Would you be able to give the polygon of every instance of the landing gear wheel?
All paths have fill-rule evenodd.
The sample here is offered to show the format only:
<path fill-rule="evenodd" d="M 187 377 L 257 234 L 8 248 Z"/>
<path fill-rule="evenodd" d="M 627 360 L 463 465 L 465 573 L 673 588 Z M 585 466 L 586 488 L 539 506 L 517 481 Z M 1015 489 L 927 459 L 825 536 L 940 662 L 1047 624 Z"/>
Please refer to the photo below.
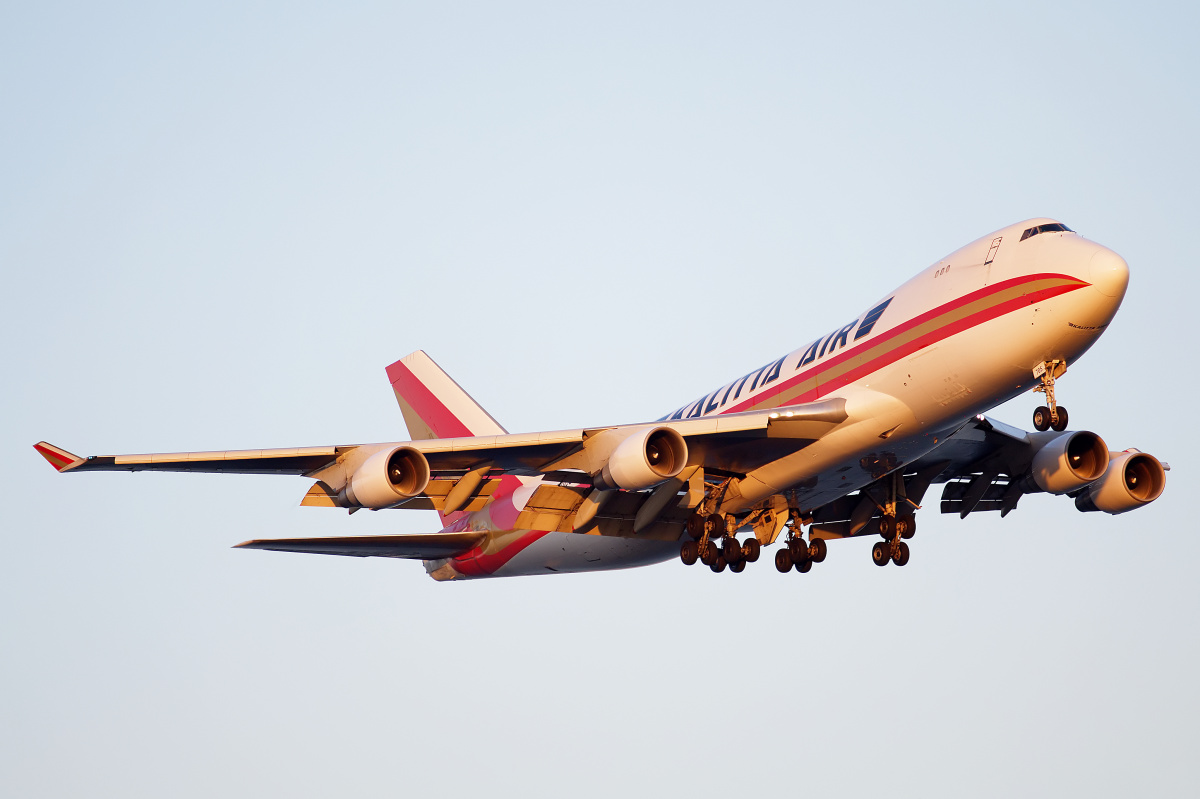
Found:
<path fill-rule="evenodd" d="M 879 525 L 879 531 L 881 536 L 885 539 L 890 540 L 894 538 L 897 522 L 894 516 L 885 515 L 880 518 Z"/>
<path fill-rule="evenodd" d="M 746 564 L 746 560 L 739 560 L 739 561 L 729 564 L 729 568 L 731 572 L 735 573 L 739 573 L 745 570 Z"/>
<path fill-rule="evenodd" d="M 695 540 L 699 540 L 703 537 L 704 529 L 705 517 L 693 513 L 686 521 L 686 530 L 689 536 Z"/>
<path fill-rule="evenodd" d="M 775 552 L 775 564 L 778 571 L 784 573 L 790 571 L 793 565 L 793 561 L 789 549 L 785 548 L 781 548 Z"/>
<path fill-rule="evenodd" d="M 720 554 L 716 546 L 712 541 L 708 541 L 701 550 L 699 556 L 701 561 L 706 565 L 712 566 L 717 560 Z"/>
<path fill-rule="evenodd" d="M 723 553 L 728 563 L 732 564 L 742 560 L 743 556 L 742 547 L 734 537 L 728 535 L 723 542 Z"/>
<path fill-rule="evenodd" d="M 719 556 L 716 560 L 710 567 L 714 573 L 719 573 L 724 571 L 727 565 L 727 562 L 723 556 Z"/>
<path fill-rule="evenodd" d="M 907 543 L 901 541 L 895 544 L 892 559 L 897 566 L 903 566 L 909 562 L 910 554 L 910 549 Z"/>
<path fill-rule="evenodd" d="M 1068 423 L 1068 414 L 1066 408 L 1060 405 L 1057 408 L 1057 421 L 1051 423 L 1051 428 L 1056 431 L 1060 432 L 1066 430 Z"/>
<path fill-rule="evenodd" d="M 795 564 L 795 568 L 797 572 L 802 573 L 807 573 L 812 569 L 813 561 L 809 560 L 805 560 L 805 561 Z"/>
<path fill-rule="evenodd" d="M 709 533 L 711 538 L 718 538 L 723 537 L 726 531 L 725 519 L 722 515 L 714 513 L 708 516 L 707 520 L 710 524 L 710 528 Z"/>
<path fill-rule="evenodd" d="M 872 559 L 876 566 L 886 566 L 890 560 L 890 556 L 889 547 L 882 541 L 874 544 L 872 551 Z"/>
<path fill-rule="evenodd" d="M 680 555 L 682 561 L 686 566 L 694 565 L 698 559 L 699 555 L 699 547 L 697 542 L 693 541 L 687 541 L 682 544 Z"/>
<path fill-rule="evenodd" d="M 788 542 L 788 548 L 791 558 L 794 563 L 802 562 L 809 559 L 808 549 L 803 540 L 799 538 L 795 538 Z"/>
<path fill-rule="evenodd" d="M 1045 406 L 1038 406 L 1033 413 L 1033 424 L 1036 430 L 1043 432 L 1049 429 L 1051 424 L 1051 416 L 1050 409 Z"/>
<path fill-rule="evenodd" d="M 916 529 L 916 523 L 914 515 L 898 520 L 897 524 L 902 539 L 910 539 L 915 535 Z"/>
<path fill-rule="evenodd" d="M 742 547 L 744 560 L 749 563 L 756 562 L 759 558 L 761 550 L 761 544 L 757 538 L 751 538 L 743 543 Z"/>
<path fill-rule="evenodd" d="M 815 563 L 820 563 L 824 561 L 827 555 L 827 545 L 825 539 L 813 539 L 810 544 L 808 551 L 810 560 Z"/>

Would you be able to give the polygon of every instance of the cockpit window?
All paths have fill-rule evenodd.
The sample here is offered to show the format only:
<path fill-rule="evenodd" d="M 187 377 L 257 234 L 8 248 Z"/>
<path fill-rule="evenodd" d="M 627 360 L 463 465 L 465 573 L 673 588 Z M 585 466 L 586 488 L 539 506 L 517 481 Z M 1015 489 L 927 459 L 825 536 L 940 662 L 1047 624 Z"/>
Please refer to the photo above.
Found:
<path fill-rule="evenodd" d="M 1074 232 L 1072 229 L 1060 223 L 1049 223 L 1026 229 L 1021 238 L 1021 242 L 1031 237 L 1042 233 L 1051 232 Z"/>

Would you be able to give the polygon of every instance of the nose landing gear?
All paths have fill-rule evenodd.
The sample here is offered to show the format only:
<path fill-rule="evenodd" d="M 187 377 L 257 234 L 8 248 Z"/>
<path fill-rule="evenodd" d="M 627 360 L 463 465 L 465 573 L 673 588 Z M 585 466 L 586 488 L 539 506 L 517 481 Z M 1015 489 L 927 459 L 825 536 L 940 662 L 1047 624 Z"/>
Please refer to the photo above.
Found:
<path fill-rule="evenodd" d="M 1033 391 L 1044 393 L 1047 399 L 1047 405 L 1036 408 L 1033 414 L 1033 426 L 1039 431 L 1043 432 L 1050 429 L 1061 432 L 1067 429 L 1068 417 L 1066 408 L 1057 404 L 1054 391 L 1055 380 L 1065 374 L 1067 364 L 1061 360 L 1052 360 L 1040 364 L 1032 370 L 1034 378 L 1040 380 L 1040 385 L 1035 387 Z"/>

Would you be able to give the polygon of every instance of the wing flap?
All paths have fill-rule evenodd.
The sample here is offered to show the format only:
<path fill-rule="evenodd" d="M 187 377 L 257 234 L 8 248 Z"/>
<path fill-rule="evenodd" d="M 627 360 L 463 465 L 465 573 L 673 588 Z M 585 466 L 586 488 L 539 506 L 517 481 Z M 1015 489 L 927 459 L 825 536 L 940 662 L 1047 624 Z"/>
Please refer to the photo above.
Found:
<path fill-rule="evenodd" d="M 237 544 L 235 548 L 253 549 L 360 557 L 383 557 L 426 560 L 453 557 L 469 551 L 479 545 L 487 535 L 481 532 L 410 534 L 395 535 L 253 540 Z"/>

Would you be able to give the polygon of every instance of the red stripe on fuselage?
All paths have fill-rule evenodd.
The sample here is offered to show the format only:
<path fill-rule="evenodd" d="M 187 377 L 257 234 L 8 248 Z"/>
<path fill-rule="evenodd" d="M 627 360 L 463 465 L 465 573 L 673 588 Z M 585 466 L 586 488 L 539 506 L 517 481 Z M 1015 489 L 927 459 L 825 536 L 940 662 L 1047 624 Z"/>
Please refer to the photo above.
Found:
<path fill-rule="evenodd" d="M 914 340 L 887 351 L 858 367 L 790 400 L 795 403 L 812 401 L 934 343 L 1018 309 L 1090 285 L 1075 278 L 1059 274 L 1037 274 L 1004 281 L 968 294 L 919 315 L 896 327 L 845 351 L 825 362 L 816 364 L 768 391 L 749 398 L 721 412 L 730 413 L 749 410 L 795 385 L 834 368 L 843 362 L 904 333 L 932 319 L 952 312 L 958 308 L 1020 284 L 1052 278 L 1061 279 L 1070 283 L 1024 294 L 949 323 Z"/>
<path fill-rule="evenodd" d="M 439 438 L 469 437 L 474 435 L 413 373 L 400 360 L 385 368 L 393 387 Z"/>

